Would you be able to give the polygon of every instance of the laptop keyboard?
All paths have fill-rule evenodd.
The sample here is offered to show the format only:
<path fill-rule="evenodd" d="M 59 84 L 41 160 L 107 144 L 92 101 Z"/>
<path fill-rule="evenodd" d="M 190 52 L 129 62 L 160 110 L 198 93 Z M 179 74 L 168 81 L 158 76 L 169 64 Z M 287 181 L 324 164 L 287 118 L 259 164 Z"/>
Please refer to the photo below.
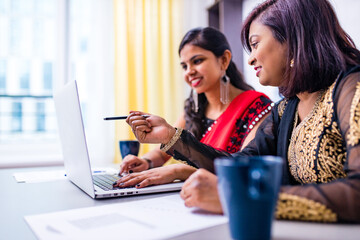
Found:
<path fill-rule="evenodd" d="M 117 181 L 120 177 L 116 175 L 113 175 L 105 174 L 103 175 L 93 175 L 93 181 L 95 185 L 106 191 L 116 189 L 123 189 L 118 187 L 113 187 L 113 183 Z"/>

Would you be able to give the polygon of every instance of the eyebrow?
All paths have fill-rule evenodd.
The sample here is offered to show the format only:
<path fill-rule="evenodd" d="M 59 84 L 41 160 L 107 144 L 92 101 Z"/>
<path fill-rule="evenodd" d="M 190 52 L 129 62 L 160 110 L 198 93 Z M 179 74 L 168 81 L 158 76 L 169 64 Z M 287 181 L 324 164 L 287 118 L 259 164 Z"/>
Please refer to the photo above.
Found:
<path fill-rule="evenodd" d="M 202 54 L 199 54 L 195 55 L 188 60 L 191 61 L 197 57 L 202 56 L 204 56 Z M 180 62 L 181 65 L 185 63 L 186 62 Z"/>
<path fill-rule="evenodd" d="M 249 42 L 250 44 L 253 37 L 258 37 L 260 35 L 255 34 L 253 36 L 252 34 L 249 38 Z"/>

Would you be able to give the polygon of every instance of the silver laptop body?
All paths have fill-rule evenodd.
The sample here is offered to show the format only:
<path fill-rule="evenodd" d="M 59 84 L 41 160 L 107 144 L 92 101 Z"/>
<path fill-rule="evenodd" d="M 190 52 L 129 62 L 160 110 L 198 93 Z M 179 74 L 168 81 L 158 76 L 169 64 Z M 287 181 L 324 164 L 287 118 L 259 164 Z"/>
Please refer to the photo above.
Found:
<path fill-rule="evenodd" d="M 58 92 L 54 96 L 55 107 L 57 116 L 60 139 L 62 144 L 62 149 L 66 174 L 70 181 L 93 198 L 101 198 L 118 197 L 132 195 L 153 193 L 173 191 L 177 191 L 181 189 L 183 182 L 179 182 L 154 186 L 147 187 L 139 189 L 135 188 L 131 188 L 104 190 L 93 183 L 93 173 L 91 168 L 86 139 L 82 116 L 76 81 L 71 81 Z"/>

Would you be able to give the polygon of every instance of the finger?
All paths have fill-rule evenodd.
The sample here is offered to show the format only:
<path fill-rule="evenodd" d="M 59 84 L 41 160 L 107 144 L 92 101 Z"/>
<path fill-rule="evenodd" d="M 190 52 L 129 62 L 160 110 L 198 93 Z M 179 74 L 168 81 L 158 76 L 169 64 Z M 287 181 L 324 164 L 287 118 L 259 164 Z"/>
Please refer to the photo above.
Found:
<path fill-rule="evenodd" d="M 152 129 L 148 126 L 146 125 L 141 125 L 134 127 L 135 131 L 147 132 L 151 132 Z"/>
<path fill-rule="evenodd" d="M 135 177 L 133 175 L 129 175 L 131 174 L 135 172 L 136 171 L 134 171 L 132 166 L 128 166 L 124 171 L 124 173 L 125 173 L 131 177 Z"/>
<path fill-rule="evenodd" d="M 149 113 L 138 111 L 131 111 L 130 110 L 129 115 L 151 115 Z"/>
<path fill-rule="evenodd" d="M 183 187 L 182 190 L 180 192 L 180 196 L 184 201 L 186 198 L 185 190 Z"/>
<path fill-rule="evenodd" d="M 191 186 L 187 187 L 184 187 L 184 184 L 180 193 L 180 197 L 184 200 L 190 197 L 193 190 Z"/>
<path fill-rule="evenodd" d="M 131 174 L 127 174 L 125 173 L 121 175 L 123 176 L 115 182 L 114 182 L 113 186 L 116 187 L 120 187 L 124 185 L 126 181 L 127 182 L 128 181 L 133 177 L 129 175 L 133 175 Z"/>
<path fill-rule="evenodd" d="M 186 196 L 184 193 L 180 192 L 180 195 L 181 199 L 186 200 L 187 197 Z"/>
<path fill-rule="evenodd" d="M 186 189 L 190 187 L 192 184 L 192 183 L 194 180 L 196 173 L 196 172 L 191 175 L 190 176 L 186 181 L 185 179 L 184 185 L 183 183 L 182 189 Z"/>
<path fill-rule="evenodd" d="M 130 179 L 126 181 L 123 181 L 118 184 L 120 188 L 121 187 L 125 187 L 134 186 L 138 184 L 145 179 L 142 177 L 138 177 L 140 176 L 136 177 Z"/>
<path fill-rule="evenodd" d="M 150 127 L 151 127 L 150 123 L 144 119 L 137 117 L 130 117 L 129 121 L 128 125 L 129 124 L 131 128 L 135 128 L 140 125 L 144 125 Z"/>
<path fill-rule="evenodd" d="M 130 124 L 133 126 L 136 124 L 139 124 L 148 125 L 150 128 L 151 124 L 146 120 L 149 118 L 145 118 L 142 116 L 130 116 L 129 118 L 128 116 Z"/>
<path fill-rule="evenodd" d="M 156 185 L 156 183 L 154 182 L 156 182 L 154 178 L 146 178 L 146 179 L 142 181 L 135 186 L 137 188 L 141 188 L 146 187 L 152 185 Z"/>
<path fill-rule="evenodd" d="M 123 173 L 128 171 L 128 169 L 130 162 L 123 162 L 120 166 L 119 175 L 121 175 Z"/>
<path fill-rule="evenodd" d="M 191 197 L 189 197 L 185 199 L 184 203 L 186 207 L 194 207 L 195 205 Z"/>
<path fill-rule="evenodd" d="M 186 181 L 185 179 L 184 185 L 183 183 L 182 189 L 186 189 L 187 188 L 191 185 L 191 181 L 189 177 Z"/>
<path fill-rule="evenodd" d="M 135 186 L 139 184 L 143 181 L 144 181 L 144 177 L 137 177 L 133 178 L 130 180 L 124 183 L 124 187 Z"/>
<path fill-rule="evenodd" d="M 126 175 L 119 179 L 118 182 L 125 182 L 131 180 L 131 179 L 136 177 L 141 176 L 141 173 L 133 173 L 133 171 L 132 170 L 128 170 Z"/>
<path fill-rule="evenodd" d="M 130 126 L 133 132 L 134 131 L 140 131 L 144 132 L 147 131 L 147 132 L 152 130 L 151 125 L 150 125 L 145 121 L 135 121 L 137 122 L 133 122 Z"/>
<path fill-rule="evenodd" d="M 142 163 L 143 164 L 136 165 L 138 166 L 134 166 L 130 169 L 133 170 L 135 172 L 140 172 L 148 169 L 144 166 L 146 165 Z"/>
<path fill-rule="evenodd" d="M 138 119 L 144 119 L 142 120 L 146 119 L 152 115 L 150 115 L 145 113 L 139 112 L 133 112 L 135 113 L 130 113 L 127 118 L 128 119 L 131 121 L 131 120 Z"/>
<path fill-rule="evenodd" d="M 137 157 L 136 157 L 133 155 L 127 155 L 122 162 L 120 166 L 119 175 L 121 175 L 124 171 L 128 171 L 130 166 L 132 165 L 136 165 L 137 163 Z"/>
<path fill-rule="evenodd" d="M 133 118 L 136 117 L 141 117 L 141 119 L 143 119 L 145 118 L 141 116 L 144 115 L 149 115 L 141 112 L 135 111 L 130 111 L 130 113 L 126 119 L 125 121 L 131 126 L 131 122 L 136 119 L 140 119 L 138 118 Z"/>

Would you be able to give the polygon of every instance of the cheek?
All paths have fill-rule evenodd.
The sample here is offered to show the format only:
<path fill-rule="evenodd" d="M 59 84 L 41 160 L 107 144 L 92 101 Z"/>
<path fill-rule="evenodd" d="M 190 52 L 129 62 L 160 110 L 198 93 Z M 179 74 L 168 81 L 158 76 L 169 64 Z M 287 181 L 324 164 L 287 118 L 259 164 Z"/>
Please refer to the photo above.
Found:
<path fill-rule="evenodd" d="M 204 70 L 204 75 L 206 75 L 208 79 L 211 79 L 212 81 L 216 81 L 224 74 L 219 67 L 220 66 L 214 65 L 213 66 L 209 66 L 206 70 L 205 72 Z"/>
<path fill-rule="evenodd" d="M 203 74 L 207 74 L 208 70 L 208 66 L 207 68 L 206 64 L 202 63 L 201 65 L 196 66 L 196 71 L 199 73 Z"/>
<path fill-rule="evenodd" d="M 286 66 L 285 63 L 286 65 L 285 57 L 282 57 L 282 55 L 277 55 L 279 56 L 276 62 L 276 66 L 273 67 L 276 67 L 277 71 L 278 78 L 282 80 L 282 79 L 284 75 L 286 70 Z"/>
<path fill-rule="evenodd" d="M 184 81 L 188 84 L 190 84 L 189 79 L 186 73 L 185 72 L 184 70 L 183 77 Z"/>

